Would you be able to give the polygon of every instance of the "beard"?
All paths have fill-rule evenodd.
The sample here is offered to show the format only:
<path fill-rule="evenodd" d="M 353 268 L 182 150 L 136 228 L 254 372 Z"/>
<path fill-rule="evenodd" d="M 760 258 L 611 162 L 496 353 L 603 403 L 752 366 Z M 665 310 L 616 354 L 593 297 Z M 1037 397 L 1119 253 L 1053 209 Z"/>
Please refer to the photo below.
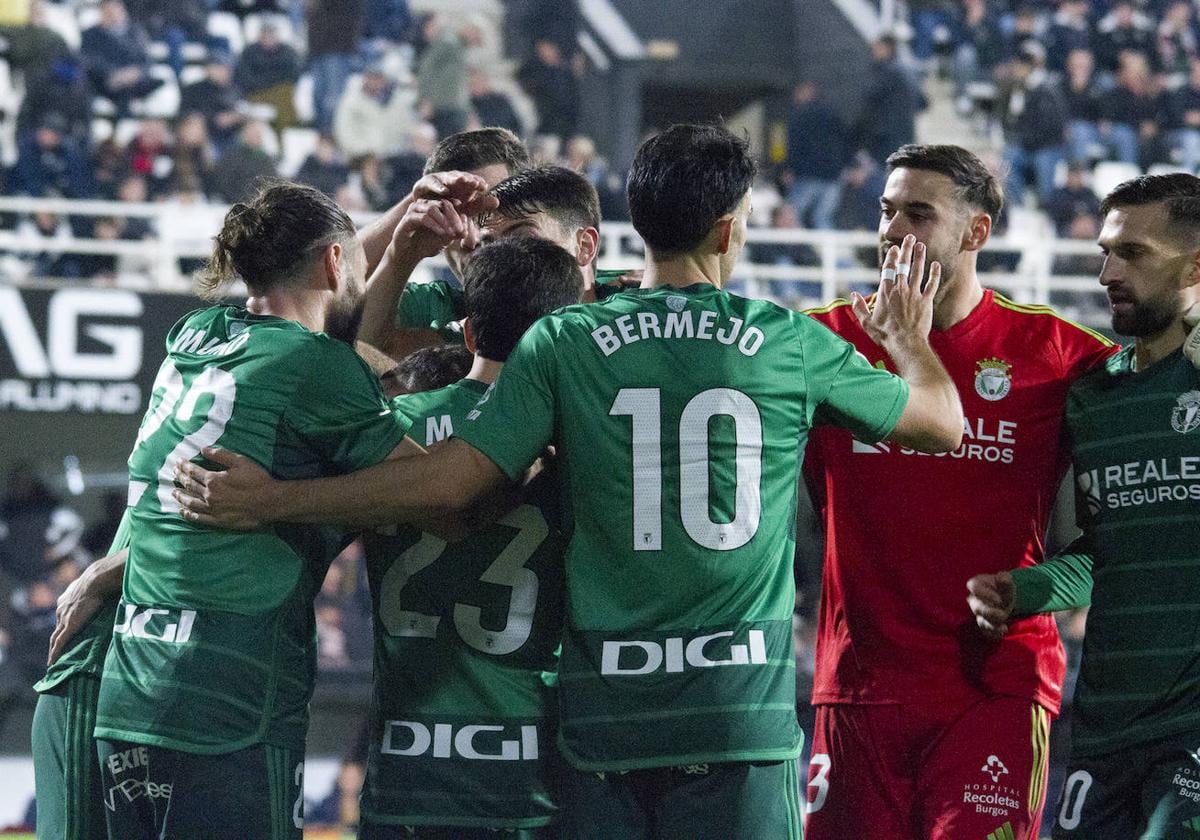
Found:
<path fill-rule="evenodd" d="M 341 296 L 333 301 L 327 314 L 324 332 L 333 338 L 353 346 L 362 318 L 365 301 L 359 288 L 355 285 L 352 290 L 348 288 Z"/>
<path fill-rule="evenodd" d="M 1122 335 L 1134 337 L 1146 337 L 1156 335 L 1168 329 L 1179 317 L 1179 306 L 1173 295 L 1169 292 L 1139 301 L 1129 294 L 1119 291 L 1109 293 L 1110 302 L 1115 305 L 1126 304 L 1122 309 L 1114 309 L 1112 316 L 1113 330 Z"/>

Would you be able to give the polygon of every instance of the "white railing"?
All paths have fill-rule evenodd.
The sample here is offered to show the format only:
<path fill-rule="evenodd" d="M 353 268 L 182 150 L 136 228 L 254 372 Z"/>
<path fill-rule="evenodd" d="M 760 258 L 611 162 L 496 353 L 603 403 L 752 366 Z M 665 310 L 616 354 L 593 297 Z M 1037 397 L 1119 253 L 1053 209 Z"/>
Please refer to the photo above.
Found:
<path fill-rule="evenodd" d="M 148 204 L 0 197 L 0 212 L 27 215 L 38 212 L 66 216 L 135 218 L 150 221 L 153 235 L 143 240 L 107 240 L 60 235 L 50 238 L 0 230 L 0 282 L 27 284 L 53 282 L 53 278 L 32 277 L 27 270 L 28 260 L 41 254 L 98 254 L 118 257 L 117 285 L 182 293 L 191 291 L 190 279 L 180 271 L 180 259 L 205 259 L 227 208 L 217 205 Z M 749 246 L 735 273 L 733 288 L 749 296 L 771 298 L 794 307 L 813 306 L 847 294 L 852 289 L 867 290 L 877 282 L 877 270 L 858 257 L 877 248 L 877 236 L 870 232 L 749 229 L 747 236 Z M 1051 273 L 1057 257 L 1096 256 L 1098 248 L 1090 241 L 1064 240 L 1029 232 L 992 239 L 986 251 L 1015 254 L 1016 268 L 1011 272 L 981 274 L 985 283 L 1024 303 L 1051 303 L 1072 317 L 1094 326 L 1107 326 L 1107 312 L 1094 301 L 1100 288 L 1094 275 L 1059 276 Z M 641 264 L 640 239 L 628 223 L 605 223 L 602 227 L 601 268 L 631 268 Z M 806 266 L 755 263 L 754 245 L 767 243 L 809 246 L 819 264 Z M 369 221 L 373 215 L 355 216 L 358 223 Z M 112 285 L 109 278 L 85 282 Z"/>

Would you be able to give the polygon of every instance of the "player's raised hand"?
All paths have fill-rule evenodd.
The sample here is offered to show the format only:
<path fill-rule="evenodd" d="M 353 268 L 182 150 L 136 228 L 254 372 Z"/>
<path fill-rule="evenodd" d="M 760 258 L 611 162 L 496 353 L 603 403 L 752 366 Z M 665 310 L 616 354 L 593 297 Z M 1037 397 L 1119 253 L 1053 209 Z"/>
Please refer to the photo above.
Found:
<path fill-rule="evenodd" d="M 413 187 L 411 193 L 414 199 L 437 199 L 450 201 L 457 209 L 469 216 L 476 217 L 497 208 L 499 203 L 497 198 L 490 194 L 486 181 L 477 175 L 459 171 L 448 171 L 428 174 L 422 177 Z"/>
<path fill-rule="evenodd" d="M 940 285 L 941 265 L 937 262 L 931 263 L 927 282 L 925 276 L 926 247 L 909 234 L 900 246 L 892 246 L 887 252 L 881 272 L 881 281 L 872 307 L 858 292 L 852 295 L 854 312 L 872 340 L 881 346 L 897 340 L 925 339 L 931 329 L 934 297 Z"/>
<path fill-rule="evenodd" d="M 998 639 L 1008 632 L 1008 622 L 1013 612 L 1015 596 L 1015 588 L 1011 573 L 1006 571 L 994 574 L 983 574 L 972 577 L 967 583 L 968 603 L 975 617 L 977 625 L 986 636 Z"/>
<path fill-rule="evenodd" d="M 181 506 L 181 515 L 190 522 L 231 530 L 253 530 L 271 520 L 271 499 L 277 482 L 260 466 L 246 457 L 218 447 L 202 449 L 201 454 L 210 461 L 223 466 L 224 470 L 209 470 L 191 461 L 182 461 L 176 466 L 175 477 L 177 489 L 172 493 Z"/>
<path fill-rule="evenodd" d="M 417 199 L 410 205 L 393 233 L 393 246 L 397 252 L 419 259 L 433 256 L 455 241 L 464 240 L 464 246 L 478 240 L 478 231 L 472 217 L 456 208 L 452 202 L 446 199 Z"/>

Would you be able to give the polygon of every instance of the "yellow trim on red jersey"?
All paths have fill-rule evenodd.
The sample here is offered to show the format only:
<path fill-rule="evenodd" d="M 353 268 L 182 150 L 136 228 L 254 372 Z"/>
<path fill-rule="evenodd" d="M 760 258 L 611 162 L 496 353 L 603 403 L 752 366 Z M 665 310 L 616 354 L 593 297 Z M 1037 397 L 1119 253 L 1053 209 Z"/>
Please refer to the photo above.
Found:
<path fill-rule="evenodd" d="M 808 309 L 802 310 L 802 314 L 811 316 L 821 314 L 826 314 L 837 308 L 844 306 L 851 305 L 851 301 L 843 298 L 837 298 L 830 302 L 821 306 L 815 307 Z"/>
<path fill-rule="evenodd" d="M 997 305 L 1010 310 L 1027 314 L 1043 314 L 1052 316 L 1098 340 L 1105 346 L 1114 346 L 1114 342 L 1098 332 L 1065 317 L 1061 313 L 1049 306 L 1037 304 L 1019 304 L 1009 299 L 997 292 L 993 291 L 993 296 Z"/>

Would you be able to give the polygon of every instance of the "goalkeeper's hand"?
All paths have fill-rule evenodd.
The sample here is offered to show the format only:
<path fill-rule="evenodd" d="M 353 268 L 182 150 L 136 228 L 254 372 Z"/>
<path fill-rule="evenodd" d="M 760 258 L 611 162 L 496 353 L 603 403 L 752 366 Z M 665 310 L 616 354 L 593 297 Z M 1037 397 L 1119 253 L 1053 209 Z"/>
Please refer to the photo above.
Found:
<path fill-rule="evenodd" d="M 1184 323 L 1191 328 L 1183 346 L 1184 354 L 1196 369 L 1200 369 L 1200 304 L 1194 304 L 1184 315 Z"/>

